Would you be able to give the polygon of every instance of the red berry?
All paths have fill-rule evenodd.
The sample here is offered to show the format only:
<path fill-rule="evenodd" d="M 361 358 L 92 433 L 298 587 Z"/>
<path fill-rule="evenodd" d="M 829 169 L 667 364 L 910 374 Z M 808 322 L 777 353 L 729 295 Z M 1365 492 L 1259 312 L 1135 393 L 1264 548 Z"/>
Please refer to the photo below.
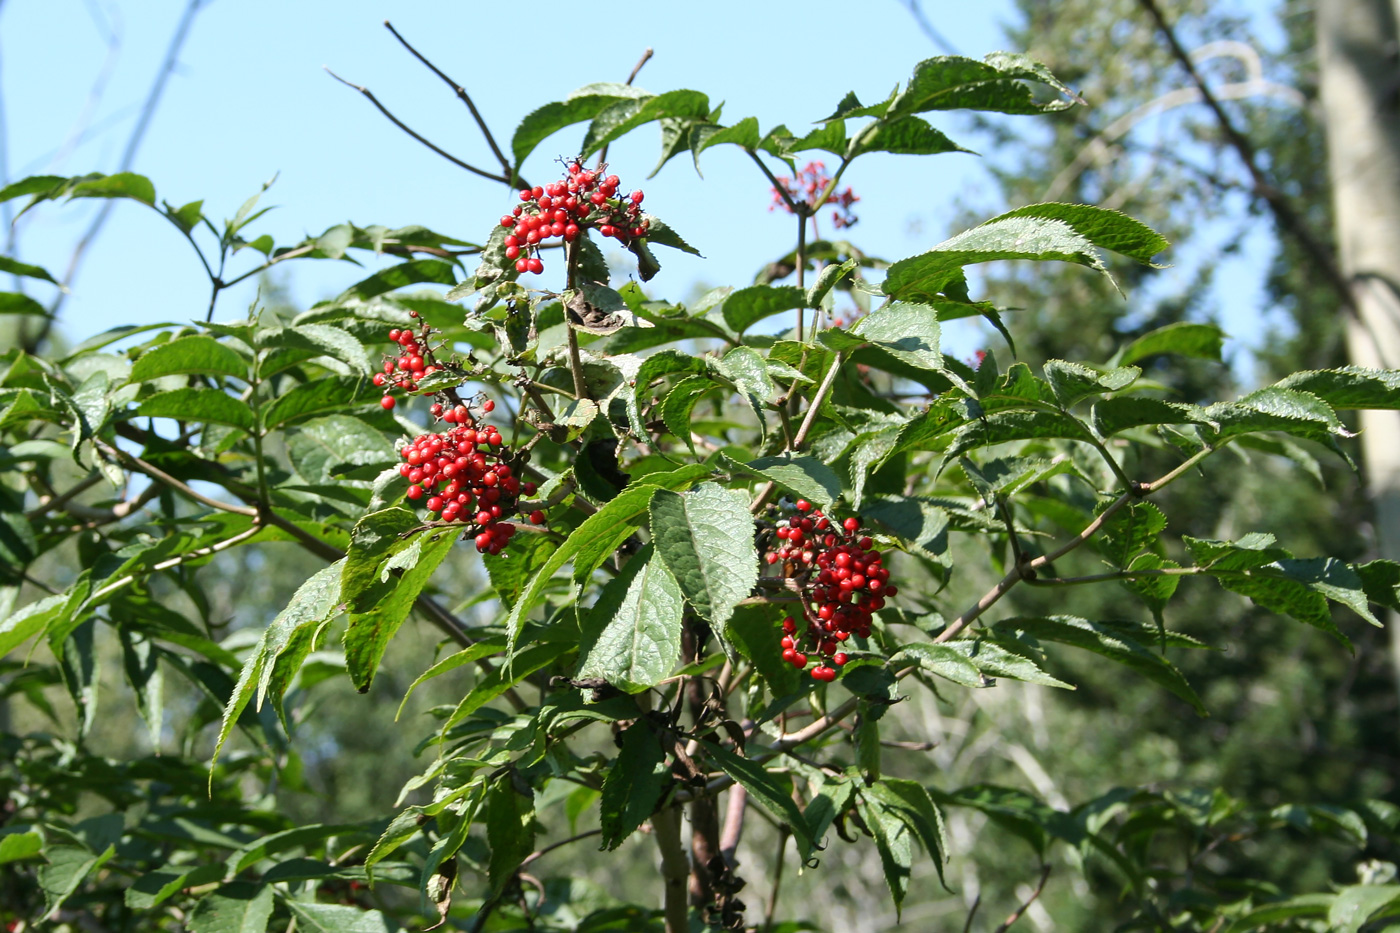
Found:
<path fill-rule="evenodd" d="M 540 510 L 535 510 L 529 514 L 529 520 L 536 525 L 541 525 L 545 523 L 546 517 L 544 512 Z"/>
<path fill-rule="evenodd" d="M 843 526 L 847 532 L 852 533 L 856 532 L 860 528 L 860 523 L 858 519 L 854 517 L 849 517 L 843 522 Z"/>
<path fill-rule="evenodd" d="M 544 268 L 542 261 L 536 257 L 531 257 L 527 262 L 528 271 L 537 274 L 542 273 Z"/>
<path fill-rule="evenodd" d="M 382 408 L 386 410 L 391 410 L 396 406 L 396 401 L 394 397 L 390 395 L 386 395 L 382 397 L 380 404 Z"/>

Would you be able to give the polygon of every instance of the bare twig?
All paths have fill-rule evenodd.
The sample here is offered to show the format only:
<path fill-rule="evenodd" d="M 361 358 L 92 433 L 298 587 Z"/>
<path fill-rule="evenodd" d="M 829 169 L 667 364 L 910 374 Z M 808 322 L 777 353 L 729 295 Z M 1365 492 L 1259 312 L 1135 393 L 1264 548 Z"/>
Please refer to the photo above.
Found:
<path fill-rule="evenodd" d="M 575 842 L 601 834 L 602 830 L 599 828 L 586 831 L 546 846 L 532 853 L 523 860 L 519 867 L 522 869 L 552 851 Z"/>
<path fill-rule="evenodd" d="M 653 56 L 654 52 L 652 48 L 648 47 L 634 66 L 625 82 L 626 86 L 631 86 L 643 67 Z M 600 151 L 597 165 L 601 167 L 606 164 L 609 145 L 605 144 Z"/>
<path fill-rule="evenodd" d="M 479 168 L 452 155 L 431 142 L 408 126 L 383 105 L 367 87 L 355 84 L 342 78 L 326 66 L 325 71 L 339 82 L 358 91 L 364 96 L 391 122 L 411 137 L 432 151 L 461 168 L 487 179 L 510 185 L 510 180 L 508 176 L 499 175 Z"/>
<path fill-rule="evenodd" d="M 187 498 L 216 510 L 253 517 L 258 516 L 259 510 L 254 507 L 224 502 L 202 494 L 190 486 L 142 459 L 95 438 L 94 443 L 101 450 L 139 472 L 159 481 Z"/>
<path fill-rule="evenodd" d="M 974 900 L 969 910 L 963 929 L 963 933 L 970 933 L 973 921 L 981 903 L 980 891 L 974 898 Z"/>
<path fill-rule="evenodd" d="M 923 9 L 920 0 L 901 0 L 902 5 L 907 9 L 915 20 L 921 31 L 938 47 L 947 55 L 957 55 L 961 54 L 953 44 L 935 28 Z"/>
<path fill-rule="evenodd" d="M 1023 914 L 1041 894 L 1051 872 L 1051 866 L 1047 865 L 1042 869 L 1038 884 L 1030 896 L 997 927 L 994 933 L 1005 933 Z"/>
<path fill-rule="evenodd" d="M 516 167 L 512 166 L 497 143 L 492 133 L 465 88 L 449 77 L 415 48 L 386 20 L 383 26 L 416 58 L 452 89 L 458 98 L 464 102 L 500 165 L 508 185 L 513 177 L 518 187 L 529 187 L 528 182 L 520 177 Z"/>
<path fill-rule="evenodd" d="M 1234 124 L 1182 45 L 1155 0 L 1139 0 L 1140 5 L 1150 15 L 1166 42 L 1172 54 L 1200 91 L 1202 99 L 1213 113 L 1227 142 L 1241 160 L 1253 183 L 1254 193 L 1267 204 L 1281 228 L 1294 238 L 1312 260 L 1349 312 L 1354 315 L 1358 313 L 1356 299 L 1350 283 L 1326 245 L 1314 235 L 1292 204 L 1268 178 L 1259 166 L 1255 147 Z"/>
<path fill-rule="evenodd" d="M 206 0 L 189 0 L 168 46 L 163 60 L 129 137 L 117 169 L 118 173 L 129 171 L 158 106 L 169 78 L 176 66 L 179 54 L 187 38 L 195 17 Z M 115 204 L 115 200 L 107 199 L 75 246 L 58 292 L 37 334 L 32 338 L 22 339 L 23 345 L 32 352 L 47 338 L 75 279 L 87 250 L 100 233 Z"/>

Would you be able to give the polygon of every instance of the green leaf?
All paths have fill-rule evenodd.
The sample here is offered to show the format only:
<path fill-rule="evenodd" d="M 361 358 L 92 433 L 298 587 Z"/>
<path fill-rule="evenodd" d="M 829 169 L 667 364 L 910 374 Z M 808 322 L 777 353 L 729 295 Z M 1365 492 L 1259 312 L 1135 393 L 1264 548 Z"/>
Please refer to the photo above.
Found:
<path fill-rule="evenodd" d="M 1121 365 L 1128 365 L 1151 356 L 1162 354 L 1172 354 L 1220 361 L 1223 341 L 1225 334 L 1220 328 L 1212 324 L 1177 322 L 1151 331 L 1136 339 L 1116 355 L 1116 362 Z"/>
<path fill-rule="evenodd" d="M 265 430 L 271 430 L 279 426 L 307 416 L 343 410 L 357 402 L 370 396 L 379 397 L 378 389 L 371 392 L 371 383 L 367 379 L 337 376 L 317 379 L 296 386 L 278 397 L 263 409 L 263 422 Z"/>
<path fill-rule="evenodd" d="M 1073 690 L 1073 686 L 1046 673 L 1037 661 L 1029 656 L 1027 646 L 1016 643 L 1005 644 L 986 637 L 979 636 L 975 638 L 955 639 L 942 645 L 963 655 L 983 673 L 996 677 L 1011 679 L 1047 686 Z"/>
<path fill-rule="evenodd" d="M 303 422 L 287 439 L 288 454 L 298 474 L 310 484 L 326 484 L 344 482 L 340 474 L 348 467 L 388 467 L 398 460 L 392 445 L 381 431 L 359 418 L 337 414 Z"/>
<path fill-rule="evenodd" d="M 391 918 L 379 911 L 352 906 L 300 902 L 290 899 L 285 903 L 297 921 L 297 929 L 309 933 L 394 933 L 402 928 Z"/>
<path fill-rule="evenodd" d="M 108 176 L 94 175 L 75 182 L 69 190 L 70 198 L 96 197 L 101 198 L 130 198 L 141 202 L 149 206 L 154 206 L 155 200 L 154 186 L 146 176 L 128 172 Z"/>
<path fill-rule="evenodd" d="M 810 854 L 814 847 L 808 823 L 792 798 L 791 789 L 783 787 L 777 778 L 760 764 L 708 741 L 700 742 L 710 760 L 744 788 L 751 798 L 792 831 L 804 859 Z"/>
<path fill-rule="evenodd" d="M 665 474 L 648 474 L 645 483 L 625 489 L 582 523 L 548 559 L 526 586 L 507 617 L 506 626 L 512 648 L 528 614 L 538 602 L 553 575 L 572 559 L 576 581 L 587 579 L 602 562 L 614 553 L 619 545 L 634 533 L 644 519 L 653 493 L 662 486 L 684 488 L 696 479 L 708 473 L 708 468 L 699 465 Z"/>
<path fill-rule="evenodd" d="M 136 695 L 138 711 L 147 726 L 149 739 L 153 749 L 160 750 L 163 719 L 163 676 L 159 663 L 159 655 L 151 639 L 123 627 L 118 633 L 122 647 L 124 666 L 128 681 Z"/>
<path fill-rule="evenodd" d="M 680 380 L 666 396 L 661 405 L 661 418 L 669 432 L 686 443 L 694 453 L 694 441 L 692 437 L 691 419 L 695 407 L 706 394 L 722 387 L 708 376 L 694 375 Z"/>
<path fill-rule="evenodd" d="M 0 836 L 0 864 L 30 859 L 40 854 L 43 844 L 43 838 L 38 832 L 15 832 Z"/>
<path fill-rule="evenodd" d="M 602 110 L 594 117 L 584 141 L 582 156 L 586 157 L 643 124 L 667 118 L 678 118 L 704 122 L 711 111 L 707 95 L 693 90 L 679 89 L 644 99 L 625 100 L 614 103 Z"/>
<path fill-rule="evenodd" d="M 352 286 L 334 300 L 343 303 L 355 298 L 366 300 L 414 284 L 426 283 L 452 286 L 457 282 L 455 266 L 449 262 L 437 259 L 422 259 L 408 261 L 382 270 Z"/>
<path fill-rule="evenodd" d="M 664 246 L 697 256 L 701 256 L 700 251 L 687 242 L 666 223 L 653 215 L 647 213 L 642 216 L 648 223 L 648 233 L 645 239 L 647 244 Z"/>
<path fill-rule="evenodd" d="M 943 869 L 948 857 L 948 847 L 945 825 L 941 814 L 926 789 L 915 781 L 886 777 L 861 792 L 875 798 L 881 806 L 897 814 L 914 833 L 927 854 L 934 862 L 941 882 L 943 879 Z"/>
<path fill-rule="evenodd" d="M 511 541 L 509 546 L 493 559 L 484 562 L 492 585 L 505 608 L 510 609 L 519 598 L 530 580 L 557 548 L 557 544 L 551 539 L 542 535 L 517 535 Z"/>
<path fill-rule="evenodd" d="M 760 458 L 746 463 L 740 463 L 727 455 L 721 455 L 725 463 L 733 468 L 765 477 L 784 489 L 827 510 L 841 494 L 841 480 L 829 466 L 817 458 L 809 455 L 795 455 L 787 454 Z"/>
<path fill-rule="evenodd" d="M 903 901 L 906 897 L 912 869 L 912 846 L 913 832 L 897 810 L 886 806 L 862 790 L 858 798 L 858 811 L 875 841 L 888 888 L 896 907 L 897 919 L 901 917 Z"/>
<path fill-rule="evenodd" d="M 1380 885 L 1354 885 L 1345 887 L 1340 890 L 1328 911 L 1327 918 L 1330 928 L 1338 933 L 1357 933 L 1371 917 L 1377 915 L 1385 908 L 1400 902 L 1400 884 Z"/>
<path fill-rule="evenodd" d="M 1269 387 L 1249 394 L 1235 402 L 1217 403 L 1204 409 L 1203 417 L 1217 426 L 1217 434 L 1221 439 L 1261 431 L 1279 431 L 1328 444 L 1334 437 L 1350 436 L 1330 406 L 1317 396 L 1294 389 Z"/>
<path fill-rule="evenodd" d="M 186 387 L 152 395 L 140 403 L 136 410 L 137 415 L 155 417 L 166 417 L 178 420 L 228 425 L 252 433 L 255 428 L 253 411 L 245 402 L 218 389 Z"/>
<path fill-rule="evenodd" d="M 1306 392 L 1320 399 L 1336 410 L 1373 409 L 1400 410 L 1400 372 L 1393 370 L 1375 370 L 1352 366 L 1337 369 L 1294 373 L 1276 383 L 1276 387 Z"/>
<path fill-rule="evenodd" d="M 1276 923 L 1280 921 L 1303 917 L 1325 917 L 1336 896 L 1330 893 L 1324 894 L 1306 894 L 1257 907 L 1235 920 L 1225 929 L 1223 933 L 1247 933 Z"/>
<path fill-rule="evenodd" d="M 226 345 L 206 335 L 189 335 L 158 346 L 145 353 L 133 364 L 129 382 L 136 383 L 148 381 L 167 375 L 193 373 L 230 376 L 247 381 L 249 366 L 248 361 Z"/>
<path fill-rule="evenodd" d="M 533 851 L 535 830 L 533 799 L 515 790 L 512 772 L 507 772 L 488 791 L 486 803 L 487 841 L 490 849 L 488 869 L 491 897 L 498 895 L 514 875 L 523 859 Z"/>
<path fill-rule="evenodd" d="M 547 666 L 577 646 L 566 641 L 545 641 L 531 644 L 511 656 L 507 665 L 499 667 L 479 678 L 471 690 L 462 700 L 444 722 L 442 728 L 443 732 L 463 721 L 474 712 L 506 692 L 531 674 Z"/>
<path fill-rule="evenodd" d="M 876 522 L 895 535 L 937 557 L 945 555 L 948 545 L 948 512 L 927 500 L 914 497 L 888 496 L 864 501 L 862 505 L 862 516 Z"/>
<path fill-rule="evenodd" d="M 1063 110 L 1072 105 L 1071 101 L 1059 99 L 1038 101 L 1031 87 L 1023 81 L 1032 81 L 1049 86 L 1069 98 L 1078 99 L 1045 66 L 1024 55 L 1002 52 L 987 54 L 982 62 L 959 56 L 939 56 L 919 63 L 904 90 L 894 97 L 887 111 L 891 116 L 935 110 L 970 109 L 1015 114 L 1032 114 Z"/>
<path fill-rule="evenodd" d="M 943 360 L 940 350 L 940 328 L 937 311 L 927 304 L 894 303 L 870 313 L 860 320 L 853 329 L 853 333 L 905 363 L 918 369 L 939 372 L 943 372 Z"/>
<path fill-rule="evenodd" d="M 1098 550 L 1108 560 L 1120 568 L 1125 568 L 1136 555 L 1156 542 L 1166 526 L 1166 517 L 1155 504 L 1148 502 L 1132 502 L 1127 507 L 1119 509 L 1101 525 L 1101 533 L 1097 541 Z M 1101 513 L 1108 504 L 1106 500 L 1096 512 Z"/>
<path fill-rule="evenodd" d="M 667 490 L 658 490 L 652 497 L 650 508 L 652 534 L 657 553 L 674 576 L 687 601 L 701 617 L 713 624 L 721 635 L 735 605 L 750 594 L 758 577 L 758 557 L 754 544 L 753 518 L 744 502 L 732 492 L 714 483 L 703 483 L 684 495 Z"/>
<path fill-rule="evenodd" d="M 898 261 L 889 267 L 883 289 L 892 298 L 909 301 L 928 300 L 963 280 L 962 267 L 970 264 L 1007 259 L 1072 262 L 1107 273 L 1098 249 L 1124 251 L 1126 255 L 1146 263 L 1166 242 L 1140 223 L 1116 212 L 1082 205 L 1041 204 L 1006 213 L 947 240 L 919 256 Z"/>
<path fill-rule="evenodd" d="M 512 138 L 512 153 L 517 167 L 523 164 L 524 160 L 538 145 L 555 132 L 577 123 L 594 119 L 605 108 L 627 98 L 634 99 L 645 94 L 641 90 L 618 85 L 604 86 L 594 85 L 595 89 L 609 93 L 587 93 L 588 87 L 575 91 L 567 100 L 547 104 L 528 114 L 517 127 Z"/>
<path fill-rule="evenodd" d="M 270 886 L 245 882 L 235 882 L 222 886 L 199 901 L 190 914 L 187 922 L 189 933 L 265 933 L 273 908 L 273 890 Z"/>
<path fill-rule="evenodd" d="M 846 154 L 848 159 L 864 153 L 880 151 L 898 154 L 931 155 L 952 152 L 961 152 L 976 154 L 960 146 L 926 121 L 916 116 L 908 115 L 872 123 L 869 128 L 856 136 Z"/>
<path fill-rule="evenodd" d="M 758 674 L 765 680 L 773 697 L 782 697 L 803 690 L 804 675 L 782 659 L 779 630 L 784 613 L 780 605 L 740 605 L 726 625 L 726 635 L 740 655 L 752 661 Z"/>
<path fill-rule="evenodd" d="M 1052 616 L 1039 618 L 1017 617 L 998 623 L 993 627 L 996 632 L 1019 638 L 1029 637 L 1036 641 L 1054 641 L 1090 651 L 1126 666 L 1187 702 L 1202 716 L 1208 715 L 1204 705 L 1177 668 L 1164 657 L 1151 651 L 1139 642 L 1125 633 L 1121 627 L 1070 616 Z"/>
<path fill-rule="evenodd" d="M 1024 217 L 1051 219 L 1066 223 L 1080 235 L 1098 247 L 1124 255 L 1144 264 L 1151 265 L 1154 257 L 1169 247 L 1168 241 L 1143 223 L 1117 211 L 1083 204 L 1068 204 L 1051 202 L 1029 205 L 1000 215 L 998 219 Z M 1132 361 L 1124 360 L 1122 366 Z"/>
<path fill-rule="evenodd" d="M 1081 422 L 1072 416 L 1056 412 L 1028 411 L 1002 411 L 969 423 L 959 430 L 944 456 L 946 462 L 967 451 L 1011 441 L 1052 438 L 1064 438 L 1074 440 L 1087 440 L 1091 435 Z"/>
<path fill-rule="evenodd" d="M 1203 410 L 1195 406 L 1133 396 L 1120 396 L 1096 401 L 1092 411 L 1092 424 L 1100 436 L 1107 437 L 1127 429 L 1144 425 L 1195 423 L 1206 423 Z"/>
<path fill-rule="evenodd" d="M 221 749 L 250 700 L 257 694 L 256 708 L 260 708 L 272 680 L 277 660 L 288 650 L 299 650 L 299 643 L 340 611 L 342 561 L 337 561 L 313 575 L 300 586 L 287 605 L 270 624 L 245 662 L 224 710 L 221 727 L 211 761 L 217 761 Z"/>
<path fill-rule="evenodd" d="M 47 863 L 37 869 L 37 882 L 45 897 L 45 915 L 52 914 L 72 895 L 86 878 L 112 858 L 116 853 L 115 844 L 108 845 L 102 853 L 96 854 L 84 846 L 59 844 L 48 846 L 43 853 Z"/>
<path fill-rule="evenodd" d="M 172 896 L 186 888 L 200 886 L 222 880 L 225 873 L 223 864 L 206 864 L 169 867 L 148 872 L 135 879 L 124 891 L 125 906 L 138 910 L 148 910 L 159 905 Z"/>
<path fill-rule="evenodd" d="M 47 175 L 43 176 L 30 176 L 15 182 L 11 183 L 0 190 L 0 203 L 8 201 L 21 196 L 45 193 L 61 185 L 68 180 L 65 176 Z"/>
<path fill-rule="evenodd" d="M 735 291 L 723 302 L 722 311 L 726 323 L 737 333 L 743 333 L 747 328 L 769 316 L 805 306 L 806 293 L 795 286 L 776 286 L 759 284 Z"/>
<path fill-rule="evenodd" d="M 382 573 L 387 574 L 394 570 L 403 571 L 389 593 L 370 608 L 350 614 L 344 641 L 347 672 L 360 693 L 367 692 L 389 642 L 406 619 L 416 600 L 437 568 L 446 557 L 461 532 L 450 530 L 424 533 L 415 537 L 407 548 L 395 554 L 385 563 Z"/>
<path fill-rule="evenodd" d="M 1284 559 L 1238 572 L 1212 573 L 1223 587 L 1246 596 L 1262 607 L 1287 615 L 1332 634 L 1345 646 L 1350 647 L 1350 640 L 1336 628 L 1326 601 L 1331 600 L 1343 604 L 1374 625 L 1382 625 L 1369 609 L 1369 599 L 1362 579 L 1348 564 L 1334 558 Z"/>
<path fill-rule="evenodd" d="M 900 666 L 911 661 L 923 670 L 937 675 L 963 686 L 979 688 L 993 685 L 985 679 L 977 666 L 969 658 L 968 654 L 947 644 L 929 643 L 913 643 L 902 646 L 890 659 L 890 666 Z"/>
<path fill-rule="evenodd" d="M 671 782 L 667 761 L 668 753 L 646 719 L 638 719 L 621 734 L 620 750 L 608 769 L 601 789 L 600 808 L 603 847 L 607 850 L 615 849 L 653 814 L 666 788 Z"/>
<path fill-rule="evenodd" d="M 439 661 L 416 678 L 405 693 L 395 717 L 396 721 L 401 715 L 404 707 L 414 692 L 422 683 L 469 663 L 501 653 L 507 648 L 504 639 L 492 639 L 477 642 Z"/>
<path fill-rule="evenodd" d="M 818 308 L 829 293 L 851 274 L 860 265 L 860 260 L 852 258 L 840 263 L 829 263 L 823 266 L 814 283 L 809 287 L 806 297 L 806 306 L 812 308 Z"/>
<path fill-rule="evenodd" d="M 716 125 L 697 125 L 692 131 L 690 146 L 698 173 L 700 154 L 713 146 L 724 144 L 737 145 L 748 151 L 757 150 L 761 140 L 761 131 L 756 117 L 747 117 L 729 127 L 723 127 Z"/>
<path fill-rule="evenodd" d="M 22 293 L 6 292 L 0 292 L 0 315 L 30 315 L 44 317 L 48 315 L 47 309 L 36 300 Z"/>
<path fill-rule="evenodd" d="M 299 352 L 284 354 L 281 358 L 288 361 L 286 365 L 291 365 L 291 360 L 298 361 L 318 356 L 327 356 L 342 362 L 360 374 L 371 374 L 373 367 L 363 344 L 344 329 L 323 324 L 303 323 L 295 326 L 268 329 L 257 334 L 260 349 L 279 349 Z M 273 370 L 265 364 L 263 372 L 264 377 Z M 273 355 L 269 355 L 269 360 L 278 359 Z"/>
<path fill-rule="evenodd" d="M 11 257 L 0 256 L 0 273 L 15 275 L 43 280 L 55 284 L 59 284 L 48 271 L 39 266 L 25 263 Z"/>
<path fill-rule="evenodd" d="M 1105 369 L 1082 363 L 1073 363 L 1052 359 L 1045 364 L 1044 369 L 1046 380 L 1059 404 L 1067 408 L 1090 396 L 1119 391 L 1128 387 L 1139 377 L 1141 371 L 1135 367 L 1120 367 L 1116 369 Z"/>
<path fill-rule="evenodd" d="M 578 678 L 600 678 L 628 693 L 637 693 L 654 686 L 670 674 L 680 653 L 681 642 L 683 598 L 677 581 L 649 546 L 632 557 L 622 572 L 605 586 L 584 621 Z"/>

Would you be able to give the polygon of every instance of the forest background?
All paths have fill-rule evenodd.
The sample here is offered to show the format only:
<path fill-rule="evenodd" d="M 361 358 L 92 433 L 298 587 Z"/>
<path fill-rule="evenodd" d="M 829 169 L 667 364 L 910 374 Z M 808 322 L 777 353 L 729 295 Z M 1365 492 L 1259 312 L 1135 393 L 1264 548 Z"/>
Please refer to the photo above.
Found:
<path fill-rule="evenodd" d="M 912 1 L 853 10 L 847 3 L 811 3 L 802 14 L 760 19 L 750 6 L 715 4 L 702 23 L 623 3 L 589 13 L 608 52 L 590 60 L 598 75 L 571 66 L 516 68 L 515 38 L 539 28 L 541 49 L 563 4 L 458 13 L 410 11 L 395 21 L 473 89 L 488 121 L 510 127 L 522 101 L 555 100 L 585 80 L 617 79 L 647 45 L 657 51 L 638 83 L 668 89 L 705 67 L 711 95 L 773 123 L 767 89 L 791 84 L 795 99 L 837 100 L 850 86 L 890 87 L 929 54 L 1017 49 L 1042 60 L 1090 103 L 1049 120 L 960 119 L 960 138 L 985 155 L 941 160 L 922 177 L 880 172 L 878 160 L 846 179 L 861 197 L 859 234 L 869 252 L 901 256 L 987 214 L 1041 199 L 1104 204 L 1145 220 L 1171 239 L 1170 270 L 1129 272 L 1120 293 L 1075 269 L 991 266 L 982 285 L 1017 312 L 1019 358 L 1035 367 L 1049 359 L 1103 358 L 1131 338 L 1172 321 L 1217 322 L 1229 333 L 1227 368 L 1193 365 L 1179 387 L 1190 396 L 1242 392 L 1286 373 L 1347 363 L 1346 314 L 1317 257 L 1279 217 L 1141 4 L 1130 1 L 980 4 L 975 18 Z M 449 150 L 471 149 L 470 128 L 404 59 L 369 4 L 299 5 L 263 17 L 256 4 L 36 4 L 10 0 L 0 5 L 0 184 L 34 173 L 134 170 L 153 176 L 172 204 L 204 196 L 207 211 L 229 213 L 271 177 L 269 228 L 284 243 L 347 220 L 459 230 L 461 217 L 491 216 L 502 192 L 440 160 L 386 124 L 361 96 L 317 71 L 320 64 L 394 102 L 395 112 Z M 907 732 L 929 742 L 928 769 L 953 785 L 980 782 L 1023 788 L 1060 807 L 1116 787 L 1212 788 L 1262 807 L 1303 800 L 1325 805 L 1380 798 L 1398 803 L 1400 708 L 1387 631 L 1353 630 L 1354 653 L 1229 594 L 1202 589 L 1173 611 L 1181 630 L 1226 633 L 1227 648 L 1182 659 L 1212 716 L 1204 721 L 1145 682 L 1084 662 L 1073 695 L 1022 685 L 895 707 Z M 1290 0 L 1277 7 L 1223 2 L 1163 3 L 1186 50 L 1207 50 L 1201 74 L 1227 98 L 1222 105 L 1312 237 L 1329 246 L 1335 240 L 1312 4 Z M 105 203 L 5 217 L 7 255 L 72 273 L 71 292 L 34 293 L 59 311 L 52 343 L 77 341 L 107 326 L 202 318 L 209 284 L 164 223 L 133 207 Z M 379 814 L 415 770 L 410 737 L 390 727 L 403 683 L 388 664 L 369 706 L 342 679 L 319 685 L 315 710 L 297 729 L 307 791 L 279 793 L 277 804 L 302 818 L 344 822 Z M 1252 529 L 1287 531 L 1294 550 L 1364 560 L 1380 548 L 1365 480 L 1339 463 L 1321 463 L 1317 482 L 1267 458 L 1255 457 L 1217 500 L 1199 490 L 1182 532 L 1225 540 Z M 748 188 L 756 205 L 770 194 L 737 157 L 708 162 L 704 180 L 676 163 L 647 187 L 708 262 L 679 258 L 667 270 L 701 294 L 714 279 L 741 280 L 758 256 L 786 250 L 784 218 L 733 224 L 704 210 L 707 188 Z M 954 861 L 945 895 L 929 870 L 918 876 L 902 915 L 908 929 L 957 929 L 978 899 L 1004 914 L 1034 891 L 1038 864 L 1028 850 L 969 843 L 982 832 L 1003 832 L 973 812 L 949 815 Z M 245 550 L 221 559 L 209 615 L 228 619 L 229 645 L 247 644 L 317 564 Z M 831 929 L 872 932 L 897 927 L 878 864 L 852 848 L 834 886 L 797 878 L 785 895 Z M 1310 890 L 1357 881 L 1359 866 L 1395 860 L 1394 850 L 1315 845 L 1303 838 L 1272 849 L 1240 872 Z M 253 300 L 300 309 L 366 275 L 366 270 L 323 263 L 277 269 L 221 296 L 222 309 L 235 316 Z M 1068 869 L 1028 908 L 1023 922 L 1039 930 L 1088 929 L 1117 910 L 1106 890 Z M 105 724 L 91 744 L 115 759 L 150 747 L 117 670 L 112 670 Z M 945 335 L 949 354 L 1007 353 L 993 332 L 971 326 Z M 0 319 L 1 348 L 39 338 L 18 319 Z M 622 141 L 611 158 L 651 163 L 650 141 Z M 433 634 L 409 632 L 390 652 L 432 651 Z M 1050 611 L 1035 591 L 1014 596 L 1023 612 Z"/>

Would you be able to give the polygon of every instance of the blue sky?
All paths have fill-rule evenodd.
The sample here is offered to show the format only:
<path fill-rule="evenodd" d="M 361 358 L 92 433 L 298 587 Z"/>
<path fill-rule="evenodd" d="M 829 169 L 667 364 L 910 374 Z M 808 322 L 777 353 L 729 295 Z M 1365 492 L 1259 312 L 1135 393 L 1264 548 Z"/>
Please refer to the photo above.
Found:
<path fill-rule="evenodd" d="M 795 130 L 829 112 L 846 91 L 877 99 L 906 77 L 917 60 L 940 53 L 897 0 L 875 0 L 853 17 L 851 3 L 817 0 L 798 6 L 713 0 L 702 7 L 667 3 L 402 4 L 208 0 L 200 11 L 133 169 L 153 179 L 158 197 L 177 205 L 202 197 L 211 218 L 225 218 L 274 174 L 279 178 L 262 203 L 278 206 L 251 229 L 287 244 L 346 220 L 363 226 L 421 224 L 464 239 L 481 240 L 511 200 L 505 188 L 455 168 L 393 128 L 360 95 L 329 78 L 322 66 L 369 88 L 405 121 L 448 150 L 488 169 L 494 165 L 465 108 L 382 28 L 387 15 L 410 41 L 468 89 L 505 147 L 520 116 L 586 82 L 622 80 L 647 45 L 657 52 L 636 83 L 655 92 L 690 86 L 725 104 L 725 123 L 753 114 L 765 129 L 783 121 Z M 112 171 L 185 4 L 182 0 L 0 0 L 0 69 L 10 176 Z M 759 266 L 792 247 L 791 218 L 767 212 L 768 184 L 735 147 L 707 152 L 701 180 L 683 155 L 646 182 L 659 148 L 654 130 L 645 129 L 612 148 L 610 161 L 626 187 L 644 186 L 647 206 L 705 253 L 704 261 L 664 251 L 665 269 L 649 288 L 658 295 L 684 299 L 696 284 L 746 284 Z M 202 319 L 209 292 L 203 271 L 174 228 L 136 204 L 121 204 L 88 256 L 63 311 L 62 330 L 77 339 L 116 324 Z M 956 198 L 988 185 L 975 156 L 956 154 L 930 159 L 879 155 L 861 159 L 845 177 L 862 199 L 854 239 L 871 252 L 897 259 L 933 245 L 947 234 Z M 18 255 L 60 275 L 96 204 L 43 205 L 21 222 Z M 925 4 L 941 30 L 965 55 L 1004 48 L 1000 23 L 1013 14 L 1007 0 Z M 343 263 L 301 262 L 279 267 L 295 301 L 302 305 L 335 294 L 367 273 Z M 1262 241 L 1223 278 L 1227 306 L 1254 311 Z M 580 131 L 565 131 L 540 146 L 524 168 L 534 179 L 548 176 L 552 160 L 576 146 Z M 253 280 L 221 297 L 218 319 L 240 318 L 256 295 Z M 99 98 L 91 93 L 105 66 L 111 71 Z M 958 139 L 954 115 L 938 124 Z"/>

